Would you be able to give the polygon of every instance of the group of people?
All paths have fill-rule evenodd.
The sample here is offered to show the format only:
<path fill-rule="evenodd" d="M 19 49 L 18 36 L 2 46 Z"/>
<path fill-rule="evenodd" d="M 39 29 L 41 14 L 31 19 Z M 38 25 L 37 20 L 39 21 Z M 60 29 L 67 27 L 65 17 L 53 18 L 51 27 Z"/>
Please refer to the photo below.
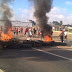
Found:
<path fill-rule="evenodd" d="M 13 30 L 15 36 L 15 34 L 18 35 L 19 33 L 25 33 L 23 34 L 26 35 L 26 36 L 32 38 L 30 37 L 35 37 L 36 35 L 37 30 L 34 28 L 30 27 L 26 27 L 26 30 L 25 28 L 24 32 L 23 31 L 23 28 L 21 27 L 16 27 L 18 28 L 14 27 Z M 63 29 L 60 34 L 59 36 L 62 43 L 64 40 L 64 38 L 67 39 L 67 32 Z M 43 31 L 39 30 L 38 31 L 38 36 L 42 38 L 40 39 L 44 39 L 44 35 Z"/>
<path fill-rule="evenodd" d="M 36 29 L 35 28 L 27 27 L 25 30 L 24 34 L 27 36 L 32 37 L 32 36 L 35 37 L 36 33 Z"/>
<path fill-rule="evenodd" d="M 23 32 L 23 28 L 22 27 L 16 28 L 17 27 L 13 28 L 14 36 L 15 34 L 18 35 L 18 33 L 22 33 Z"/>
<path fill-rule="evenodd" d="M 67 38 L 67 32 L 64 30 L 66 29 L 62 30 L 61 31 L 61 32 L 59 36 L 60 36 L 61 42 L 63 42 L 65 37 L 66 40 Z"/>

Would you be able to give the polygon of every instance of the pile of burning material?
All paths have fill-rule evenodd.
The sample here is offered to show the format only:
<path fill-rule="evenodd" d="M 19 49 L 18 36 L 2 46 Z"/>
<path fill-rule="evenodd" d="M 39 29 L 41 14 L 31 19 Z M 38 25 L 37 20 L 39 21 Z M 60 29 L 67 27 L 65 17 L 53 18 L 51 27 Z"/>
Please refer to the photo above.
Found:
<path fill-rule="evenodd" d="M 20 41 L 17 39 L 12 39 L 14 38 L 10 39 L 9 41 L 4 41 L 0 40 L 0 47 L 3 49 L 10 47 L 14 47 L 12 46 L 20 43 L 17 43 Z"/>
<path fill-rule="evenodd" d="M 22 40 L 12 38 L 11 40 L 7 41 L 0 41 L 0 47 L 4 49 L 19 49 L 23 48 L 21 49 L 26 48 L 38 47 L 49 46 L 53 46 L 54 44 L 54 42 L 53 41 L 49 42 L 40 41 L 40 40 L 35 41 L 31 41 L 27 40 L 21 41 Z"/>
<path fill-rule="evenodd" d="M 55 44 L 55 42 L 54 41 L 50 41 L 48 42 L 43 42 L 43 46 L 54 46 Z"/>
<path fill-rule="evenodd" d="M 18 39 L 12 38 L 11 40 L 7 41 L 0 41 L 0 47 L 4 49 L 22 49 L 35 47 L 38 48 L 39 47 L 52 46 L 65 46 L 67 44 L 65 43 L 56 42 L 52 41 L 46 42 L 39 40 L 35 40 L 37 41 L 32 40 L 28 41 L 30 40 L 25 40 L 23 41 Z"/>
<path fill-rule="evenodd" d="M 51 46 L 52 45 L 53 46 L 54 45 L 54 41 L 45 42 L 40 40 L 34 41 L 25 40 L 24 42 L 23 40 L 23 44 L 27 45 L 31 45 L 33 47 L 40 47 L 47 46 Z"/>
<path fill-rule="evenodd" d="M 35 48 L 39 47 L 52 46 L 66 46 L 67 44 L 66 43 L 58 42 L 51 41 L 47 41 L 35 40 L 37 41 L 33 40 L 28 41 L 30 40 L 25 40 L 24 39 L 23 44 L 29 47 L 30 45 L 30 49 L 32 47 L 37 47 Z"/>
<path fill-rule="evenodd" d="M 50 46 L 54 46 L 54 41 L 49 42 L 51 41 L 47 42 L 46 42 L 39 40 L 34 41 L 36 40 L 29 40 L 31 41 L 27 40 L 21 41 L 22 40 L 14 39 L 14 40 L 10 40 L 6 48 L 13 49 L 23 49 L 28 48 L 37 47 Z"/>
<path fill-rule="evenodd" d="M 23 44 L 27 45 L 28 47 L 28 45 L 32 47 L 38 47 L 42 46 L 42 41 L 41 43 L 38 41 L 30 40 L 32 41 L 26 40 L 22 42 L 24 43 Z"/>

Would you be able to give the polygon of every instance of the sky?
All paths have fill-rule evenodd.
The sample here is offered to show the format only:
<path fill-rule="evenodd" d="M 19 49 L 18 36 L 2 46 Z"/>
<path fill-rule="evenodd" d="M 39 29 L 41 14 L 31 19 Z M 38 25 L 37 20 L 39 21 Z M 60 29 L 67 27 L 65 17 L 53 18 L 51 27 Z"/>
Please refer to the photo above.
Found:
<path fill-rule="evenodd" d="M 49 22 L 56 21 L 60 22 L 62 19 L 64 25 L 65 24 L 72 24 L 72 0 L 53 0 L 52 4 L 52 8 L 50 12 L 46 14 L 49 18 L 48 22 L 49 20 Z M 10 4 L 10 6 L 14 11 L 14 15 L 12 19 L 15 20 L 25 21 L 29 20 L 33 19 L 31 20 L 36 20 L 33 14 L 34 12 L 34 8 L 33 3 L 28 1 L 29 0 L 15 0 L 14 3 Z"/>

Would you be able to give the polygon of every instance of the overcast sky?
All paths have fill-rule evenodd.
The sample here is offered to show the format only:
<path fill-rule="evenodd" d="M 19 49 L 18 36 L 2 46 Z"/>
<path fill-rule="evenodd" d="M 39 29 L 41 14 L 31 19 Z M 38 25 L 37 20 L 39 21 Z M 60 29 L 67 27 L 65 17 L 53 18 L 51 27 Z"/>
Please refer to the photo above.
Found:
<path fill-rule="evenodd" d="M 56 21 L 61 21 L 62 20 L 64 24 L 72 24 L 72 0 L 53 0 L 52 7 L 51 11 L 48 13 L 47 12 L 47 16 L 49 16 L 49 22 Z M 33 16 L 34 10 L 33 4 L 27 0 L 15 0 L 14 3 L 15 4 L 10 5 L 11 9 L 12 7 L 14 11 L 14 15 L 13 19 L 21 20 L 22 21 L 26 21 L 30 19 L 35 20 L 35 17 Z"/>

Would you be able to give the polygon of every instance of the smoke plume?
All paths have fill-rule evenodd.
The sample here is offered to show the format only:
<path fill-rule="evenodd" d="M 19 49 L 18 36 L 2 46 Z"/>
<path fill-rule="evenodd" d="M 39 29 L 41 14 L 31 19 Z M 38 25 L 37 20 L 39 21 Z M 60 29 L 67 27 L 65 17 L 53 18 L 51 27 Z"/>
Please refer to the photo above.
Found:
<path fill-rule="evenodd" d="M 48 13 L 51 9 L 52 5 L 51 7 L 52 3 L 52 0 L 28 0 L 31 1 L 34 3 L 35 13 L 34 11 L 34 16 L 35 16 L 38 23 L 41 29 L 44 33 L 46 36 L 47 34 L 52 32 L 52 29 L 51 31 L 52 27 L 46 23 L 48 23 L 48 16 L 47 18 L 46 13 Z"/>
<path fill-rule="evenodd" d="M 6 34 L 11 26 L 10 18 L 14 15 L 13 14 L 12 8 L 11 10 L 8 4 L 12 2 L 13 1 L 15 0 L 0 0 L 0 6 L 1 12 L 0 10 L 1 14 L 0 12 L 1 16 L 1 18 L 3 21 L 2 20 L 3 28 L 3 32 Z"/>

